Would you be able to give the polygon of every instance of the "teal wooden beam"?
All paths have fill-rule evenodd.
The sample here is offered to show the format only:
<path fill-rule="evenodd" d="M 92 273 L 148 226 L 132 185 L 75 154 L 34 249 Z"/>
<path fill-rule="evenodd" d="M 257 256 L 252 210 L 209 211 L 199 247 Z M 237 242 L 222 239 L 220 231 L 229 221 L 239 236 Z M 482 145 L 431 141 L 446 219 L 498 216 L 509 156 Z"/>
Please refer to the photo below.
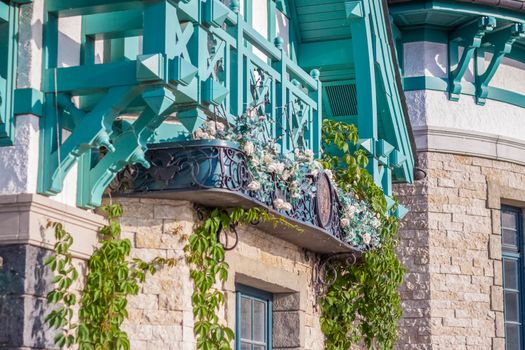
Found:
<path fill-rule="evenodd" d="M 145 158 L 148 140 L 154 135 L 155 131 L 173 111 L 175 97 L 167 88 L 159 88 L 146 91 L 141 95 L 147 107 L 131 125 L 126 125 L 123 131 L 113 138 L 114 151 L 105 155 L 99 162 L 92 166 L 92 157 L 83 157 L 82 176 L 78 178 L 78 192 L 77 205 L 86 208 L 95 208 L 101 205 L 101 201 L 104 191 L 119 172 L 128 164 L 139 164 L 148 169 L 150 165 Z"/>
<path fill-rule="evenodd" d="M 410 1 L 389 5 L 389 10 L 392 15 L 405 15 L 428 14 L 435 11 L 440 13 L 470 16 L 492 16 L 499 20 L 503 20 L 513 22 L 518 22 L 525 23 L 525 14 L 519 12 L 492 6 L 482 6 L 478 3 L 443 0 L 427 0 L 423 1 Z"/>
<path fill-rule="evenodd" d="M 143 11 L 139 8 L 135 8 L 129 10 L 105 13 L 99 13 L 83 16 L 83 35 L 90 36 L 96 39 L 108 39 L 125 37 L 141 35 L 143 27 Z"/>
<path fill-rule="evenodd" d="M 22 89 L 16 89 L 14 92 L 14 105 L 13 112 L 15 115 L 26 114 L 32 114 L 38 116 L 43 116 L 43 102 L 44 96 L 42 92 L 38 90 L 30 88 L 24 88 Z"/>
<path fill-rule="evenodd" d="M 461 93 L 462 86 L 461 81 L 468 68 L 468 66 L 472 59 L 477 48 L 481 47 L 482 39 L 486 33 L 492 31 L 496 25 L 496 18 L 484 16 L 476 20 L 457 29 L 449 35 L 449 80 L 450 84 L 449 91 L 449 99 L 453 101 L 458 101 Z M 463 44 L 464 50 L 459 60 L 457 59 L 459 42 Z M 457 64 L 456 68 L 452 70 L 453 64 Z"/>
<path fill-rule="evenodd" d="M 0 24 L 3 23 L 7 23 L 9 22 L 9 18 L 10 8 L 9 4 L 8 4 L 4 2 L 0 2 Z"/>
<path fill-rule="evenodd" d="M 355 80 L 358 87 L 357 91 L 358 109 L 358 122 L 359 138 L 374 142 L 378 137 L 378 121 L 377 98 L 376 78 L 374 52 L 374 44 L 372 40 L 372 31 L 370 21 L 370 7 L 368 1 L 362 0 L 356 1 L 346 1 L 345 6 L 346 14 L 350 21 L 352 36 L 352 46 L 354 54 L 354 60 L 357 68 Z M 372 177 L 375 184 L 381 187 L 381 180 L 378 161 L 373 155 L 375 151 L 370 145 L 369 162 L 367 168 Z"/>
<path fill-rule="evenodd" d="M 339 40 L 335 40 L 303 43 L 299 45 L 299 53 L 298 61 L 300 66 L 306 69 L 335 66 L 354 66 L 354 56 L 352 40 L 350 39 L 341 39 Z M 331 54 L 319 54 L 322 53 L 326 53 L 328 52 Z"/>
<path fill-rule="evenodd" d="M 168 58 L 173 59 L 176 54 L 175 50 L 176 38 L 181 41 L 182 32 L 177 14 L 177 10 L 175 6 L 166 0 L 160 0 L 162 1 L 150 2 L 145 3 L 144 12 L 144 28 L 143 51 L 144 55 L 161 53 L 166 54 Z M 186 34 L 187 39 L 183 41 L 185 45 L 192 33 Z"/>
<path fill-rule="evenodd" d="M 448 92 L 448 83 L 446 78 L 441 78 L 429 76 L 418 76 L 416 77 L 410 77 L 404 78 L 404 87 L 405 91 L 430 90 Z M 488 86 L 488 94 L 487 99 L 498 101 L 514 105 L 525 109 L 525 95 L 516 92 L 495 87 Z M 475 84 L 464 82 L 462 91 L 462 95 L 475 96 L 476 92 Z"/>
<path fill-rule="evenodd" d="M 525 24 L 517 23 L 513 23 L 510 27 L 503 29 L 491 34 L 485 35 L 484 42 L 491 43 L 493 46 L 493 56 L 489 64 L 484 73 L 480 75 L 476 75 L 476 103 L 483 106 L 486 102 L 486 99 L 489 93 L 488 85 L 496 73 L 504 57 L 511 52 L 514 43 L 519 39 L 525 38 Z"/>
<path fill-rule="evenodd" d="M 45 5 L 45 9 L 47 12 L 55 14 L 60 17 L 77 16 L 94 14 L 106 12 L 124 11 L 129 9 L 142 7 L 144 1 L 138 0 L 114 0 L 110 1 L 104 0 L 74 0 L 74 2 L 70 0 L 46 0 Z"/>
<path fill-rule="evenodd" d="M 209 26 L 222 27 L 230 14 L 231 10 L 219 0 L 208 0 L 201 5 L 204 7 L 203 20 L 203 25 Z"/>
<path fill-rule="evenodd" d="M 82 154 L 93 148 L 105 147 L 110 153 L 115 147 L 111 144 L 110 137 L 113 121 L 129 103 L 141 94 L 141 87 L 131 87 L 120 87 L 110 89 L 96 107 L 90 112 L 86 114 L 64 142 L 57 143 L 57 129 L 59 122 L 57 120 L 59 111 L 55 110 L 55 102 L 52 94 L 46 95 L 46 115 L 42 140 L 40 163 L 40 171 L 39 192 L 50 195 L 56 195 L 62 191 L 64 178 Z"/>
<path fill-rule="evenodd" d="M 0 25 L 0 99 L 0 146 L 9 146 L 13 145 L 15 134 L 15 118 L 13 113 L 14 95 L 14 91 L 16 84 L 16 77 L 18 46 L 18 19 L 19 9 L 16 5 L 1 3 L 4 5 L 2 9 L 4 21 Z"/>
<path fill-rule="evenodd" d="M 106 89 L 121 86 L 137 85 L 139 83 L 136 74 L 138 62 L 134 61 L 125 61 L 121 62 L 92 65 L 86 65 L 62 68 L 50 69 L 46 69 L 44 73 L 42 89 L 44 93 L 54 92 L 63 93 L 61 92 L 70 93 L 76 95 L 90 94 L 96 92 L 100 92 Z"/>

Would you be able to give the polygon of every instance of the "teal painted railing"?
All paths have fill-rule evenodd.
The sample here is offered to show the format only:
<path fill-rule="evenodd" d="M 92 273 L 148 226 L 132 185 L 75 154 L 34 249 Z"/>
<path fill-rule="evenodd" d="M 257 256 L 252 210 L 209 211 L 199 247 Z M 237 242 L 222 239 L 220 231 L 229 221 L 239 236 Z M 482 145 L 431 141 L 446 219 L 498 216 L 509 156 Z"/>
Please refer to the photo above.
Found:
<path fill-rule="evenodd" d="M 62 191 L 64 179 L 75 164 L 79 164 L 78 205 L 82 207 L 97 207 L 104 190 L 119 171 L 132 162 L 147 165 L 144 155 L 148 143 L 186 139 L 208 119 L 220 119 L 235 123 L 236 116 L 248 112 L 267 119 L 269 136 L 276 139 L 281 151 L 287 153 L 297 147 L 304 147 L 319 155 L 321 126 L 321 87 L 318 70 L 309 75 L 285 55 L 280 38 L 271 43 L 247 24 L 239 14 L 234 1 L 231 9 L 218 0 L 202 2 L 198 0 L 168 1 L 108 0 L 47 0 L 44 27 L 44 67 L 42 91 L 23 91 L 24 100 L 34 104 L 34 97 L 42 96 L 41 146 L 39 192 L 52 196 Z M 65 68 L 59 67 L 58 18 L 82 15 L 81 65 Z M 103 62 L 95 64 L 96 40 L 104 40 Z M 72 102 L 76 96 L 81 103 L 77 106 Z M 31 107 L 19 106 L 20 111 Z M 139 44 L 142 36 L 142 51 Z"/>

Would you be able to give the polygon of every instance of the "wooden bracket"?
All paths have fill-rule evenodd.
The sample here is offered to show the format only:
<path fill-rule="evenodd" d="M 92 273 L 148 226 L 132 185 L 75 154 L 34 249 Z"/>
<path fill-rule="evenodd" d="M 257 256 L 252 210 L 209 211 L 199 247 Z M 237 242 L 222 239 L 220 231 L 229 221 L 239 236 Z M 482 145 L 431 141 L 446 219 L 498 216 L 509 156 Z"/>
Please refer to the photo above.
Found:
<path fill-rule="evenodd" d="M 484 16 L 476 20 L 460 27 L 450 34 L 449 39 L 449 99 L 453 101 L 458 101 L 462 88 L 461 81 L 476 50 L 481 46 L 482 40 L 486 33 L 494 30 L 496 23 L 496 18 Z M 459 61 L 455 60 L 458 54 L 459 44 L 463 44 L 464 50 Z M 457 61 L 456 69 L 452 69 L 453 61 Z"/>
<path fill-rule="evenodd" d="M 495 74 L 505 56 L 511 52 L 514 42 L 519 39 L 525 38 L 525 24 L 521 23 L 515 23 L 506 28 L 490 34 L 486 35 L 483 40 L 483 44 L 489 43 L 494 47 L 493 56 L 489 64 L 484 73 L 480 75 L 476 75 L 476 103 L 480 105 L 484 105 L 488 94 L 488 86 Z"/>

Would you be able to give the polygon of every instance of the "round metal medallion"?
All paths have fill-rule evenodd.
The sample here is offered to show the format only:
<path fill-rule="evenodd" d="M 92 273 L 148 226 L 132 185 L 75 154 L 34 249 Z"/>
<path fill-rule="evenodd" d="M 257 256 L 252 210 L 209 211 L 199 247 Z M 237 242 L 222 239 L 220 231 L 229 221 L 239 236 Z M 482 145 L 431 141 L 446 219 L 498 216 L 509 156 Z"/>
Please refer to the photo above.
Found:
<path fill-rule="evenodd" d="M 330 225 L 332 217 L 332 204 L 333 200 L 332 195 L 332 186 L 330 181 L 326 173 L 319 174 L 316 185 L 317 186 L 316 199 L 316 209 L 319 226 L 326 228 Z"/>

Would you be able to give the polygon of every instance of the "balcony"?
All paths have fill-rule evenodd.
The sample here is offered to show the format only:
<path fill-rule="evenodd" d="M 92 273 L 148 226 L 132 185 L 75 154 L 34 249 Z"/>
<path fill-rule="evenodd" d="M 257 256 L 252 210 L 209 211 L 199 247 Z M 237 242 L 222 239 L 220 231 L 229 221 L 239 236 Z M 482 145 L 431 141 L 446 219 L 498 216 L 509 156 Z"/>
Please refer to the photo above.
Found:
<path fill-rule="evenodd" d="M 289 192 L 278 187 L 276 181 L 258 191 L 249 188 L 249 184 L 254 180 L 250 172 L 246 156 L 235 143 L 218 140 L 200 140 L 152 145 L 146 154 L 146 158 L 151 165 L 148 169 L 141 166 L 130 166 L 118 175 L 110 187 L 115 196 L 126 196 L 186 200 L 206 206 L 221 207 L 241 207 L 250 208 L 255 206 L 267 209 L 274 216 L 285 218 L 290 225 L 281 225 L 274 227 L 273 223 L 253 223 L 259 228 L 268 233 L 306 249 L 323 254 L 352 253 L 359 255 L 359 250 L 347 243 L 340 222 L 341 205 L 338 194 L 326 173 L 321 173 L 304 178 L 302 183 L 314 183 L 315 191 L 308 191 L 306 186 L 300 185 L 300 194 L 295 201 Z M 278 206 L 278 200 L 291 203 L 291 207 L 287 209 Z"/>

